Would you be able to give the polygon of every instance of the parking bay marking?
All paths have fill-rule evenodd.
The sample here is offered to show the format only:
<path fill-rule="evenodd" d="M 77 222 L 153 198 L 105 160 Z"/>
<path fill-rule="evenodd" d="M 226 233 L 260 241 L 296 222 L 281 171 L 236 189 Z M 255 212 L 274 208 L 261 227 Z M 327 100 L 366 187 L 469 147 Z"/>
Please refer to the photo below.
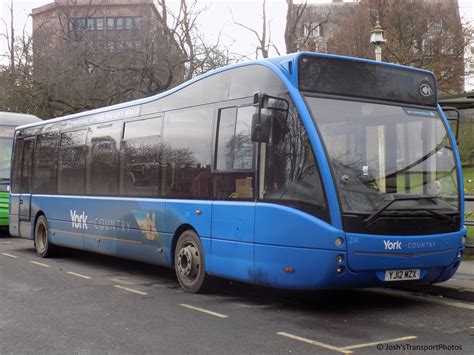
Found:
<path fill-rule="evenodd" d="M 91 277 L 77 273 L 73 272 L 68 271 L 70 272 L 67 272 L 67 274 L 68 274 L 82 278 L 87 279 L 91 279 Z"/>
<path fill-rule="evenodd" d="M 404 337 L 386 340 L 368 343 L 354 345 L 350 346 L 343 347 L 340 349 L 347 350 L 358 349 L 368 347 L 375 346 L 379 344 L 386 344 L 400 342 L 404 341 L 409 340 L 417 339 L 417 336 L 406 336 L 408 337 Z"/>
<path fill-rule="evenodd" d="M 346 354 L 354 353 L 350 350 L 365 348 L 382 344 L 394 343 L 403 341 L 417 339 L 417 336 L 409 336 L 379 341 L 368 343 L 359 344 L 348 346 L 342 347 L 338 347 L 328 344 L 323 343 L 291 334 L 284 332 L 279 332 L 276 334 L 283 336 L 296 340 L 327 349 Z"/>
<path fill-rule="evenodd" d="M 148 295 L 148 293 L 133 289 L 119 285 L 114 285 L 114 287 L 122 290 L 137 294 L 144 296 Z"/>
<path fill-rule="evenodd" d="M 44 267 L 48 268 L 51 266 L 43 263 L 42 263 L 34 261 L 30 261 L 30 263 Z"/>
<path fill-rule="evenodd" d="M 281 336 L 282 336 L 296 340 L 313 345 L 345 354 L 349 354 L 353 353 L 352 351 L 333 346 L 332 345 L 319 342 L 309 339 L 305 338 L 295 335 L 284 332 L 278 332 L 277 334 Z"/>
<path fill-rule="evenodd" d="M 10 254 L 6 253 L 2 253 L 3 255 L 11 258 L 19 258 L 17 256 Z"/>
<path fill-rule="evenodd" d="M 197 311 L 204 313 L 220 318 L 228 318 L 229 316 L 215 312 L 211 311 L 201 308 L 193 306 L 186 304 L 180 304 L 180 306 Z"/>

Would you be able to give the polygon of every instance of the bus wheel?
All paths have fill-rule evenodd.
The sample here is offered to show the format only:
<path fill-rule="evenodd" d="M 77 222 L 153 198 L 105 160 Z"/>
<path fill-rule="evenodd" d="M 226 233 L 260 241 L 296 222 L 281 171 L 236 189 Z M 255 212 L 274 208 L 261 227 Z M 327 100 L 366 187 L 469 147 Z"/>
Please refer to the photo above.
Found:
<path fill-rule="evenodd" d="M 180 236 L 177 243 L 175 251 L 175 270 L 180 286 L 187 292 L 196 293 L 203 289 L 206 277 L 205 272 L 204 255 L 200 240 L 196 233 L 191 230 L 185 230 Z"/>
<path fill-rule="evenodd" d="M 54 246 L 49 243 L 49 237 L 48 239 L 49 234 L 48 229 L 47 220 L 45 216 L 41 215 L 37 220 L 35 227 L 34 239 L 34 243 L 36 251 L 39 256 L 43 258 L 49 257 L 53 255 L 55 250 Z"/>

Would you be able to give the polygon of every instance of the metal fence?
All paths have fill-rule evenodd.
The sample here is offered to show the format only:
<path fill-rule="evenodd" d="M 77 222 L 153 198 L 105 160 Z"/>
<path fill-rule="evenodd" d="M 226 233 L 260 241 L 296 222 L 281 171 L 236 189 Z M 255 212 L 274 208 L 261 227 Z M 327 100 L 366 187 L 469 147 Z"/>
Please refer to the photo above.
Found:
<path fill-rule="evenodd" d="M 470 195 L 472 196 L 465 196 L 465 200 L 466 206 L 469 203 L 471 203 L 473 206 L 474 204 L 474 196 Z M 471 217 L 471 219 L 465 220 L 465 225 L 468 226 L 474 226 L 474 217 Z M 468 210 L 474 210 L 474 205 L 473 207 L 473 208 Z"/>

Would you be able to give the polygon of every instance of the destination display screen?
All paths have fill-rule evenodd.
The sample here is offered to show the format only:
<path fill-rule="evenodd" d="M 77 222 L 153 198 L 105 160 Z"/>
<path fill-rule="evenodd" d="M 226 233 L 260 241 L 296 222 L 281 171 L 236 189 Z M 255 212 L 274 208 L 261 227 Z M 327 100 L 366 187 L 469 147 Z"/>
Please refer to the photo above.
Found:
<path fill-rule="evenodd" d="M 432 74 L 404 68 L 394 67 L 377 63 L 363 62 L 356 60 L 328 57 L 309 56 L 301 56 L 299 63 L 299 87 L 300 91 L 332 95 L 356 97 L 369 99 L 398 102 L 402 103 L 436 107 L 437 103 L 437 98 L 435 78 Z"/>

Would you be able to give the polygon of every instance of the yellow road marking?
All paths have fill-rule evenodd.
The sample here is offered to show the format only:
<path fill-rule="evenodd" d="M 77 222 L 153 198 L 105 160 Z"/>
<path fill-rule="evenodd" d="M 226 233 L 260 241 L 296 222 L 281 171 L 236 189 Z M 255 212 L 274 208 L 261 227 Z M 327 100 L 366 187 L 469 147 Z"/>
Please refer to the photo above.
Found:
<path fill-rule="evenodd" d="M 32 261 L 30 261 L 30 263 L 44 267 L 49 267 L 51 266 L 43 263 Z"/>
<path fill-rule="evenodd" d="M 348 350 L 351 349 L 357 349 L 367 347 L 375 346 L 379 344 L 385 344 L 399 342 L 407 340 L 417 339 L 417 336 L 406 336 L 408 337 L 404 337 L 386 340 L 368 343 L 349 346 L 344 347 L 340 349 Z"/>
<path fill-rule="evenodd" d="M 11 254 L 5 253 L 1 253 L 4 255 L 11 258 L 19 258 L 16 256 Z"/>
<path fill-rule="evenodd" d="M 91 277 L 83 275 L 78 273 L 72 272 L 67 272 L 67 274 L 68 274 L 82 278 L 87 279 L 91 279 Z"/>
<path fill-rule="evenodd" d="M 148 293 L 144 292 L 129 288 L 121 286 L 122 285 L 114 285 L 114 287 L 120 289 L 133 293 L 145 296 L 146 295 L 148 295 Z"/>
<path fill-rule="evenodd" d="M 204 313 L 220 318 L 228 318 L 229 316 L 215 312 L 207 310 L 202 308 L 196 307 L 186 304 L 180 304 L 180 306 L 197 311 Z"/>
<path fill-rule="evenodd" d="M 284 332 L 278 332 L 277 334 L 281 336 L 282 336 L 296 340 L 313 345 L 345 354 L 350 354 L 353 352 L 352 351 L 337 347 L 327 344 L 319 342 L 309 339 L 298 336 Z"/>

